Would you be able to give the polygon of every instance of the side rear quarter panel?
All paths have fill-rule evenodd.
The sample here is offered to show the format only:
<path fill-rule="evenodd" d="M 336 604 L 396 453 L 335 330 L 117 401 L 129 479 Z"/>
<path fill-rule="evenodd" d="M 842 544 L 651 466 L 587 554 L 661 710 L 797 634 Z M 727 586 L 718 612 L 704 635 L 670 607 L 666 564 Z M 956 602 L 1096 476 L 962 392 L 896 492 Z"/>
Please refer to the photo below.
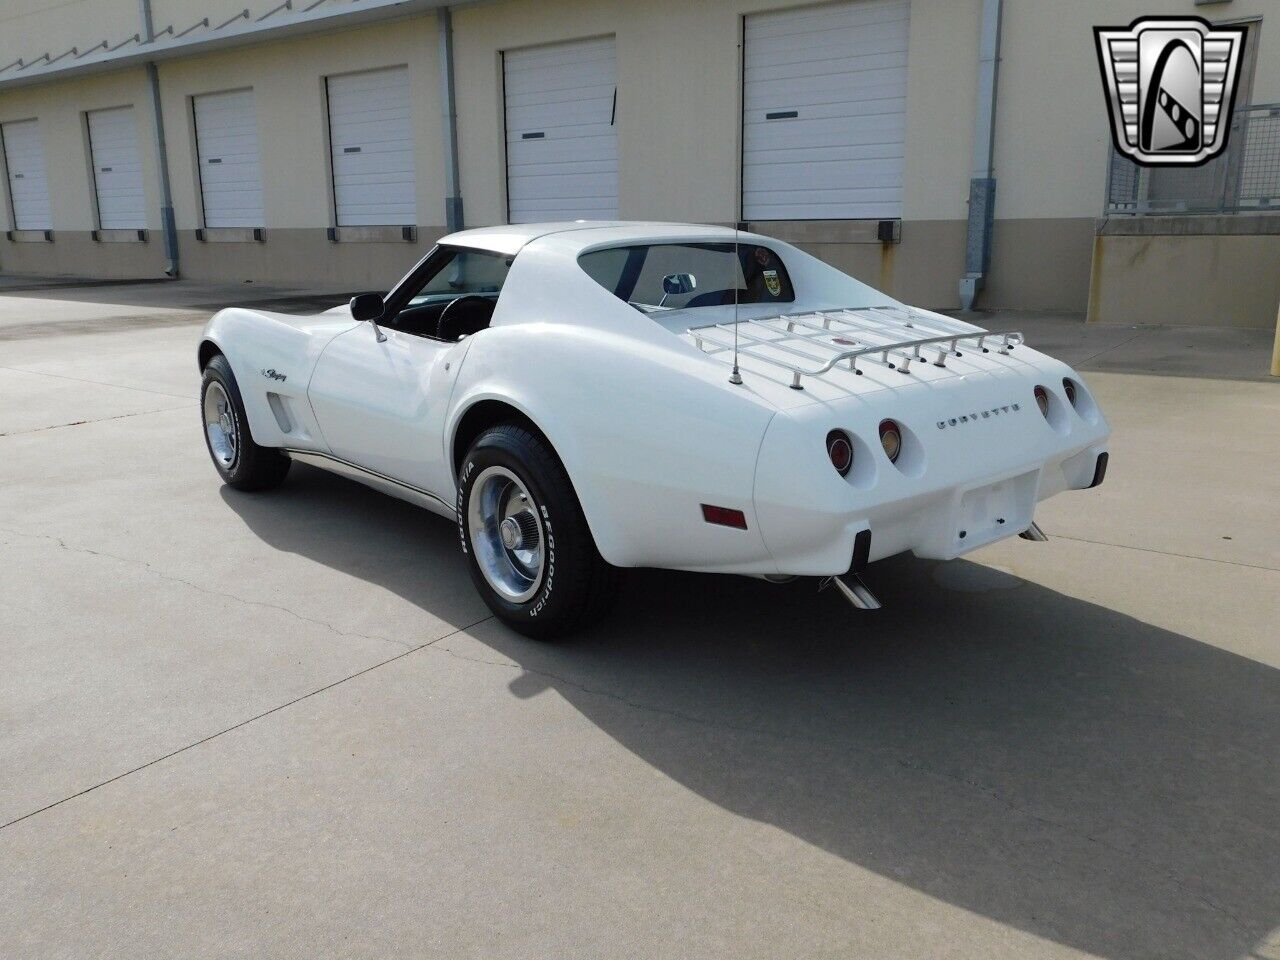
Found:
<path fill-rule="evenodd" d="M 484 399 L 500 399 L 524 413 L 546 435 L 567 469 L 603 557 L 614 565 L 773 572 L 752 511 L 752 494 L 756 459 L 773 407 L 736 386 L 676 338 L 621 302 L 551 251 L 529 247 L 516 258 L 491 328 L 476 335 L 457 382 L 447 437 L 452 437 L 467 408 Z M 747 531 L 706 524 L 700 511 L 703 503 L 743 510 L 749 520 Z"/>

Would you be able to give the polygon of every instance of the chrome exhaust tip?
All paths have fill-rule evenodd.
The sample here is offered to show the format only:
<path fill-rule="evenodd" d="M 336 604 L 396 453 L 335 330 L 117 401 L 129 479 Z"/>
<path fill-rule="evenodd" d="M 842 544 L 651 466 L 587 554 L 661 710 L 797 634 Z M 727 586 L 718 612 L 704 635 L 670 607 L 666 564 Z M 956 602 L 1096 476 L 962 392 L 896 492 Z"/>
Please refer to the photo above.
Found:
<path fill-rule="evenodd" d="M 831 578 L 840 593 L 856 608 L 862 610 L 875 610 L 881 608 L 881 604 L 862 580 L 858 574 L 851 572 Z"/>
<path fill-rule="evenodd" d="M 1035 542 L 1047 542 L 1049 538 L 1034 521 L 1028 528 L 1018 535 L 1023 539 Z"/>

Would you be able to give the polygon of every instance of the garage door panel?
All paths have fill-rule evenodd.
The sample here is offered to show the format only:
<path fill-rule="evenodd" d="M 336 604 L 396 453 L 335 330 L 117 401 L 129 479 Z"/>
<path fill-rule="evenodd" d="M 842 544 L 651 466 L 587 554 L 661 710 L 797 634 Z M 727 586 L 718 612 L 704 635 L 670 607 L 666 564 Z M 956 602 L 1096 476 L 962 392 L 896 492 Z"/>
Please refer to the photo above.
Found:
<path fill-rule="evenodd" d="M 557 103 L 519 108 L 510 112 L 509 127 L 514 132 L 553 129 L 584 125 L 597 127 L 601 124 L 608 124 L 613 114 L 613 93 L 611 85 L 603 95 L 593 96 L 586 94 L 577 98 Z"/>
<path fill-rule="evenodd" d="M 749 91 L 755 81 L 775 81 L 792 79 L 832 77 L 843 74 L 857 74 L 873 71 L 897 68 L 905 70 L 907 63 L 907 51 L 890 51 L 886 52 L 870 53 L 848 58 L 834 58 L 830 60 L 784 63 L 772 66 L 752 66 L 743 72 Z M 863 77 L 850 77 L 851 82 L 856 83 Z"/>
<path fill-rule="evenodd" d="M 612 212 L 616 207 L 616 201 L 612 196 L 600 197 L 582 197 L 574 196 L 573 200 L 580 210 L 579 216 L 574 219 L 611 219 L 616 215 Z M 562 219 L 559 211 L 563 206 L 566 198 L 540 198 L 526 201 L 523 206 L 530 215 L 530 222 L 545 221 L 553 221 Z"/>
<path fill-rule="evenodd" d="M 611 100 L 600 100 L 587 109 L 576 103 L 559 112 L 552 109 L 541 111 L 535 116 L 526 115 L 523 119 L 517 117 L 511 124 L 508 134 L 509 141 L 528 143 L 536 139 L 607 137 L 611 131 L 609 121 L 612 114 Z"/>
<path fill-rule="evenodd" d="M 578 79 L 587 84 L 604 82 L 613 78 L 616 74 L 615 56 L 610 48 L 599 56 L 581 57 L 579 51 L 558 51 L 554 59 L 535 67 L 522 66 L 523 54 L 517 51 L 513 55 L 520 57 L 506 74 L 507 78 L 515 82 L 518 88 L 526 90 L 546 89 L 551 90 L 571 89 Z M 574 68 L 570 74 L 565 71 L 566 56 L 571 57 Z"/>
<path fill-rule="evenodd" d="M 589 165 L 584 165 L 582 169 L 575 168 L 575 172 L 569 176 L 577 178 L 583 191 L 587 191 L 592 177 L 603 177 L 608 185 L 608 189 L 612 190 L 616 188 L 617 176 L 615 171 L 610 167 L 604 164 L 596 164 L 593 170 Z M 512 183 L 518 187 L 523 183 L 527 183 L 532 179 L 521 172 L 521 168 L 516 167 L 511 170 Z M 555 173 L 540 172 L 531 176 L 542 178 L 547 178 L 559 176 Z M 542 172 L 546 168 L 537 168 Z M 543 183 L 550 183 L 553 181 L 547 180 Z M 525 167 L 526 171 L 531 168 Z"/>
<path fill-rule="evenodd" d="M 883 0 L 878 3 L 864 3 L 854 6 L 847 4 L 821 4 L 787 11 L 785 16 L 761 20 L 752 26 L 757 35 L 765 37 L 818 31 L 827 32 L 836 29 L 906 18 L 910 0 Z"/>
<path fill-rule="evenodd" d="M 772 206 L 761 204 L 756 219 L 763 221 L 816 221 L 830 218 L 824 211 L 828 210 L 828 204 L 789 204 L 782 206 Z M 894 205 L 886 203 L 865 204 L 845 203 L 848 213 L 841 219 L 858 220 L 872 220 L 895 219 Z"/>
<path fill-rule="evenodd" d="M 756 132 L 761 135 L 796 136 L 819 130 L 829 125 L 855 129 L 860 125 L 887 127 L 892 126 L 905 131 L 905 100 L 901 98 L 882 98 L 854 103 L 846 102 L 807 105 L 795 109 L 796 117 L 767 119 L 765 110 L 748 114 L 747 123 L 758 128 Z"/>
<path fill-rule="evenodd" d="M 801 11 L 792 10 L 763 21 L 753 29 L 754 37 L 782 45 L 801 45 L 816 49 L 824 49 L 835 45 L 837 38 L 844 37 L 852 43 L 861 43 L 871 38 L 900 35 L 905 36 L 908 18 L 908 3 L 876 4 L 864 10 L 848 9 L 846 4 L 836 4 L 820 17 L 804 17 Z M 870 0 L 855 0 L 865 3 Z"/>
<path fill-rule="evenodd" d="M 132 106 L 90 112 L 86 115 L 97 205 L 99 226 L 103 229 L 143 230 L 146 226 L 146 204 L 139 147 L 138 131 Z"/>
<path fill-rule="evenodd" d="M 848 91 L 854 87 L 865 91 L 865 99 L 901 98 L 907 77 L 905 61 L 901 67 L 879 69 L 868 71 L 853 71 L 814 77 L 792 77 L 774 80 L 767 85 L 755 85 L 743 104 L 748 111 L 778 109 L 848 101 Z"/>
<path fill-rule="evenodd" d="M 901 144 L 889 142 L 883 143 L 853 144 L 841 143 L 829 146 L 819 146 L 798 148 L 782 145 L 775 149 L 762 149 L 757 156 L 757 162 L 762 165 L 791 162 L 795 159 L 798 149 L 806 151 L 807 163 L 814 164 L 830 161 L 845 161 L 865 159 L 880 159 L 899 158 L 903 156 Z"/>
<path fill-rule="evenodd" d="M 589 138 L 585 140 L 572 139 L 544 141 L 533 144 L 517 141 L 508 145 L 508 166 L 513 169 L 524 166 L 544 165 L 550 168 L 563 163 L 608 164 L 610 169 L 617 169 L 616 157 L 611 141 L 599 142 L 604 138 Z"/>
<path fill-rule="evenodd" d="M 841 204 L 859 212 L 859 216 L 852 216 L 848 219 L 891 219 L 887 211 L 902 201 L 902 190 L 879 187 L 875 189 L 858 189 L 851 191 L 766 191 L 753 196 L 753 203 L 773 212 L 772 220 L 789 220 L 824 219 L 813 214 L 832 204 Z"/>
<path fill-rule="evenodd" d="M 337 101 L 330 99 L 330 117 L 338 120 L 345 125 L 356 125 L 361 123 L 378 124 L 385 124 L 389 121 L 407 121 L 410 116 L 409 103 L 388 103 L 377 100 L 351 100 Z M 371 99 L 375 94 L 369 94 Z"/>
<path fill-rule="evenodd" d="M 743 104 L 743 214 L 748 219 L 844 219 L 900 217 L 904 166 L 909 4 L 903 0 L 848 0 L 828 6 L 751 15 L 746 18 Z M 767 114 L 793 112 L 797 116 L 768 119 Z"/>
<path fill-rule="evenodd" d="M 0 137 L 3 141 L 15 230 L 52 230 L 51 208 L 45 156 L 39 123 L 36 119 L 0 124 Z"/>
<path fill-rule="evenodd" d="M 807 164 L 804 182 L 792 185 L 801 193 L 808 191 L 815 195 L 826 189 L 847 189 L 846 161 L 827 161 Z M 880 188 L 901 188 L 903 181 L 901 165 L 897 157 L 885 159 L 867 159 L 862 162 L 859 183 L 869 190 Z M 750 192 L 757 190 L 763 191 L 772 189 L 779 193 L 787 192 L 777 189 L 777 184 L 787 184 L 785 178 L 795 169 L 788 163 L 761 165 L 744 180 L 744 189 Z"/>
<path fill-rule="evenodd" d="M 412 140 L 394 140 L 374 141 L 371 136 L 377 131 L 370 131 L 370 136 L 352 138 L 363 142 L 342 146 L 334 158 L 335 166 L 344 165 L 359 167 L 365 164 L 374 165 L 391 161 L 399 162 L 402 167 L 407 154 L 412 150 Z"/>
<path fill-rule="evenodd" d="M 343 74 L 329 77 L 329 97 L 339 99 L 353 99 L 371 94 L 380 99 L 389 97 L 399 100 L 402 93 L 407 103 L 408 85 L 408 74 L 406 66 L 398 66 L 367 71 L 359 73 Z"/>
<path fill-rule="evenodd" d="M 551 173 L 523 174 L 513 178 L 513 187 L 520 186 L 535 188 L 547 197 L 570 198 L 577 192 L 583 197 L 597 197 L 606 195 L 616 187 L 616 174 L 612 171 L 602 171 L 591 173 L 575 171 L 570 173 Z"/>
<path fill-rule="evenodd" d="M 509 105 L 507 112 L 513 130 L 533 124 L 562 125 L 575 122 L 572 118 L 589 118 L 597 123 L 603 119 L 606 123 L 613 112 L 613 83 L 573 88 L 567 91 L 548 91 L 547 100 L 523 105 Z"/>
<path fill-rule="evenodd" d="M 616 85 L 616 57 L 613 39 L 562 44 L 530 50 L 506 52 L 503 59 L 507 150 L 509 219 L 513 222 L 589 217 L 610 218 L 617 216 L 617 136 L 613 123 Z"/>
<path fill-rule="evenodd" d="M 585 97 L 597 99 L 612 99 L 614 88 L 612 80 L 608 79 L 602 82 L 561 89 L 540 91 L 535 94 L 509 94 L 507 100 L 508 111 L 513 114 L 518 114 L 521 109 L 559 103 L 571 103 Z"/>
<path fill-rule="evenodd" d="M 393 196 L 388 196 L 387 187 L 396 185 L 397 181 L 388 175 L 384 175 L 381 179 L 362 176 L 357 180 L 352 179 L 340 184 L 344 201 L 350 205 L 372 208 L 376 206 L 383 210 L 395 208 L 401 201 Z"/>
<path fill-rule="evenodd" d="M 616 160 L 615 138 L 604 135 L 554 137 L 531 141 L 518 138 L 508 141 L 508 159 L 512 162 L 537 162 L 540 158 L 550 162 L 578 157 L 588 160 Z"/>
<path fill-rule="evenodd" d="M 417 222 L 408 68 L 398 67 L 358 74 L 329 77 L 327 81 L 333 181 L 338 226 L 375 225 L 411 225 Z"/>
<path fill-rule="evenodd" d="M 256 131 L 244 132 L 230 130 L 223 128 L 216 154 L 223 162 L 235 161 L 239 162 L 256 160 L 258 156 L 258 142 Z M 215 153 L 215 151 L 207 151 L 206 155 Z"/>
<path fill-rule="evenodd" d="M 250 89 L 199 95 L 193 101 L 205 227 L 262 227 L 265 223 L 261 166 L 254 92 Z"/>
<path fill-rule="evenodd" d="M 508 54 L 509 67 L 506 71 L 508 76 L 518 76 L 542 71 L 558 77 L 562 75 L 566 54 L 571 55 L 574 62 L 581 65 L 582 69 L 589 70 L 595 65 L 613 63 L 616 59 L 615 43 L 611 37 L 595 40 L 581 41 L 513 51 Z"/>
<path fill-rule="evenodd" d="M 403 200 L 401 189 L 404 183 L 403 158 L 398 154 L 364 154 L 357 158 L 335 159 L 333 174 L 335 186 L 353 189 L 361 184 L 376 187 L 388 199 Z M 343 199 L 349 201 L 352 195 L 348 192 Z M 387 189 L 394 188 L 394 197 Z"/>
<path fill-rule="evenodd" d="M 573 99 L 573 93 L 582 89 L 599 90 L 605 87 L 611 88 L 615 80 L 614 64 L 605 64 L 607 69 L 594 68 L 571 77 L 566 77 L 551 71 L 538 71 L 507 78 L 508 82 L 515 85 L 516 91 L 531 91 L 524 93 L 517 92 L 510 103 L 514 107 L 543 102 L 548 99 L 556 100 Z"/>
<path fill-rule="evenodd" d="M 767 121 L 759 125 L 766 128 L 757 132 L 749 124 L 746 133 L 753 141 L 753 150 L 747 170 L 758 161 L 758 151 L 786 148 L 796 150 L 795 163 L 809 162 L 811 158 L 804 155 L 803 150 L 835 146 L 894 145 L 898 155 L 902 156 L 906 121 L 899 115 L 882 115 L 834 120 L 795 121 L 791 122 Z"/>
<path fill-rule="evenodd" d="M 824 73 L 852 59 L 879 56 L 905 51 L 908 37 L 905 29 L 894 29 L 892 25 L 880 25 L 860 30 L 857 39 L 849 40 L 845 31 L 834 31 L 830 34 L 815 34 L 809 37 L 789 38 L 787 43 L 765 53 L 758 54 L 751 65 L 754 70 L 767 70 L 787 67 L 796 64 L 796 58 L 802 56 L 805 67 L 817 67 Z"/>

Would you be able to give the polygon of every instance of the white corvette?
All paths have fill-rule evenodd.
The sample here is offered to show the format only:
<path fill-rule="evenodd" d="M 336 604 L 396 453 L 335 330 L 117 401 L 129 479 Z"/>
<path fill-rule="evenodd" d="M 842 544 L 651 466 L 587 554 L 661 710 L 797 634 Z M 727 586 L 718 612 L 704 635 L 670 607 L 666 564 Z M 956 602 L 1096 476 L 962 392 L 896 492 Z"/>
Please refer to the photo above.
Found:
<path fill-rule="evenodd" d="M 879 606 L 858 575 L 872 561 L 904 552 L 946 560 L 1015 533 L 1036 539 L 1035 503 L 1060 491 L 1097 486 L 1105 473 L 1109 428 L 1085 384 L 1069 367 L 1027 347 L 1017 331 L 992 331 L 904 305 L 785 243 L 728 229 L 693 225 L 576 222 L 475 229 L 445 237 L 385 298 L 371 293 L 317 316 L 300 317 L 232 307 L 211 318 L 199 347 L 204 432 L 211 457 L 225 483 L 256 491 L 281 484 L 293 459 L 326 467 L 454 519 L 476 586 L 497 615 L 524 634 L 546 637 L 580 627 L 608 609 L 621 568 L 646 566 L 784 579 L 800 576 L 831 578 L 856 607 Z"/>

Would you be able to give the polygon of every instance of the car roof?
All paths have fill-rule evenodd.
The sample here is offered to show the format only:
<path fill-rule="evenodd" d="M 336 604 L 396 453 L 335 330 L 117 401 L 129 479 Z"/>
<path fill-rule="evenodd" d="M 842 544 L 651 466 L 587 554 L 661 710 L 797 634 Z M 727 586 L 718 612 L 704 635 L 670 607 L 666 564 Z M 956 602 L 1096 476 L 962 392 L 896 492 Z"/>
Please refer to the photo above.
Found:
<path fill-rule="evenodd" d="M 530 242 L 553 234 L 576 243 L 583 248 L 600 244 L 617 244 L 698 239 L 733 239 L 735 231 L 727 227 L 695 224 L 634 221 L 595 221 L 579 220 L 539 223 L 502 225 L 464 230 L 440 238 L 439 244 L 469 247 L 501 254 L 514 255 Z M 754 241 L 765 239 L 744 232 L 738 234 L 741 239 Z"/>

